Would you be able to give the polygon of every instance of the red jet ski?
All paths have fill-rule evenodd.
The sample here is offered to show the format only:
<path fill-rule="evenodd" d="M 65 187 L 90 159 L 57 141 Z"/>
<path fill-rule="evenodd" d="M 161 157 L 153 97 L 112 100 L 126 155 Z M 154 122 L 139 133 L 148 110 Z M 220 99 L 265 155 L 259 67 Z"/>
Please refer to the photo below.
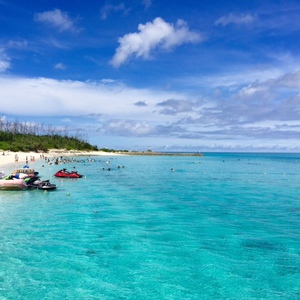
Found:
<path fill-rule="evenodd" d="M 70 172 L 65 169 L 62 169 L 58 171 L 54 174 L 55 177 L 66 178 L 81 178 L 84 176 L 82 175 L 77 173 L 79 172 L 75 171 L 72 171 Z"/>

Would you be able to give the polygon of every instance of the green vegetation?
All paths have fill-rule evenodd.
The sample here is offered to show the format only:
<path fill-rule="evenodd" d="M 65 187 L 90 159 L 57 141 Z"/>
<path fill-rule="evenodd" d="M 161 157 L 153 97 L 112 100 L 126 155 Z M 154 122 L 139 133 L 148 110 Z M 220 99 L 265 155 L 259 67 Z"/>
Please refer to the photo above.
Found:
<path fill-rule="evenodd" d="M 11 122 L 0 120 L 0 149 L 5 151 L 9 150 L 15 152 L 20 151 L 27 152 L 32 151 L 37 152 L 41 151 L 46 152 L 50 149 L 82 150 L 83 151 L 96 151 L 98 150 L 97 146 L 93 146 L 77 134 L 73 137 L 70 137 L 66 129 L 62 130 L 49 126 L 45 129 L 42 125 L 18 123 L 17 121 Z"/>
<path fill-rule="evenodd" d="M 118 150 L 105 148 L 101 148 L 100 151 L 111 153 L 127 153 L 130 151 L 126 150 Z"/>

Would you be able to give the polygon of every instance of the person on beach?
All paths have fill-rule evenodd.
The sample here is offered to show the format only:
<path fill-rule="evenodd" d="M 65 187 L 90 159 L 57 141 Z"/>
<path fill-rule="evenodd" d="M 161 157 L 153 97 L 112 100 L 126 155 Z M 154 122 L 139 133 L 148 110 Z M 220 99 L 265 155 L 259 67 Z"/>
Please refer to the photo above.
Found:
<path fill-rule="evenodd" d="M 19 158 L 17 154 L 15 154 L 15 162 L 19 162 L 18 161 Z"/>

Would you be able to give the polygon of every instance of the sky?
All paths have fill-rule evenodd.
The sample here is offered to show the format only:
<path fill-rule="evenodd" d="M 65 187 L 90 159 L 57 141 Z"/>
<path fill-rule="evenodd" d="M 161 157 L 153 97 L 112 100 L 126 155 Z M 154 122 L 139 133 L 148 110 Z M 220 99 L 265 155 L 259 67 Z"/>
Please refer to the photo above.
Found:
<path fill-rule="evenodd" d="M 101 148 L 164 151 L 199 151 L 300 152 L 300 0 L 227 0 L 172 0 L 109 0 L 70 1 L 52 0 L 0 0 L 0 116 L 2 120 L 23 122 L 29 125 L 41 124 L 67 130 L 69 135 L 85 136 L 88 142 Z"/>

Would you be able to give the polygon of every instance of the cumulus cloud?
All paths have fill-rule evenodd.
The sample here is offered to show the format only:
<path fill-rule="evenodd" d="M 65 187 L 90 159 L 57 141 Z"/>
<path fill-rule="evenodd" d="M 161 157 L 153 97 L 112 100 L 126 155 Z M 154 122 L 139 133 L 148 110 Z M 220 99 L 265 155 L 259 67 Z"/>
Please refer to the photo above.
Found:
<path fill-rule="evenodd" d="M 250 14 L 245 14 L 235 15 L 231 13 L 229 15 L 223 16 L 218 19 L 215 23 L 216 26 L 220 25 L 222 26 L 226 26 L 230 24 L 235 24 L 239 25 L 244 24 L 248 24 L 254 22 L 255 18 L 255 17 Z"/>
<path fill-rule="evenodd" d="M 3 49 L 0 48 L 0 73 L 4 72 L 8 69 L 10 68 L 10 60 Z"/>
<path fill-rule="evenodd" d="M 58 9 L 55 9 L 51 11 L 46 11 L 42 13 L 37 13 L 34 18 L 36 22 L 39 22 L 50 25 L 56 28 L 60 31 L 77 31 L 76 27 L 75 27 L 74 23 L 67 13 L 65 13 Z"/>
<path fill-rule="evenodd" d="M 139 24 L 138 27 L 139 32 L 126 34 L 118 40 L 120 45 L 117 49 L 111 63 L 114 67 L 118 67 L 124 63 L 133 56 L 140 58 L 148 59 L 154 50 L 161 50 L 168 51 L 175 47 L 185 43 L 196 43 L 201 41 L 201 35 L 198 33 L 190 31 L 187 25 L 187 23 L 182 20 L 178 20 L 175 26 L 172 24 L 166 22 L 161 18 L 157 17 L 152 22 L 148 22 L 145 24 Z"/>

